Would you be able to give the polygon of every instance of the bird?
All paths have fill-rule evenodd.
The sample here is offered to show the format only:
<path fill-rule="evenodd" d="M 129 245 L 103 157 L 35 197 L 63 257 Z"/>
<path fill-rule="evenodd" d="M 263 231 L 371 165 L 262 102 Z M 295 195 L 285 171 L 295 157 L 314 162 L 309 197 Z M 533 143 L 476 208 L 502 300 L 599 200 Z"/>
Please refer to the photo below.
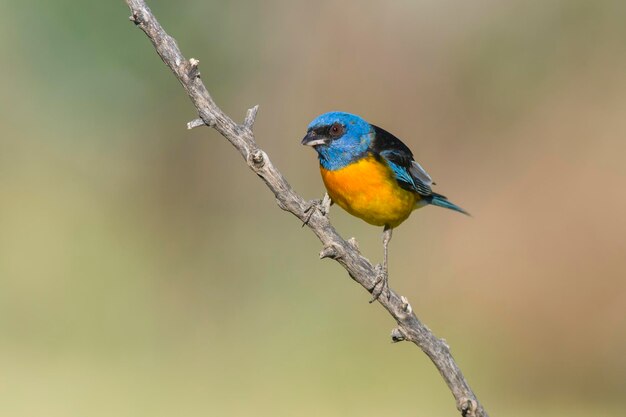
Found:
<path fill-rule="evenodd" d="M 313 147 L 318 154 L 321 177 L 327 191 L 323 202 L 317 200 L 315 204 L 325 216 L 328 212 L 331 204 L 335 203 L 350 214 L 359 218 L 372 225 L 383 227 L 383 264 L 377 266 L 377 275 L 375 283 L 371 290 L 373 296 L 370 303 L 378 299 L 385 290 L 389 299 L 388 282 L 388 248 L 392 235 L 392 231 L 407 219 L 414 210 L 429 205 L 445 208 L 469 215 L 466 210 L 451 202 L 444 196 L 432 191 L 433 181 L 431 177 L 421 165 L 414 160 L 412 151 L 398 138 L 384 129 L 369 123 L 360 116 L 344 112 L 334 111 L 317 116 L 309 125 L 301 144 Z"/>

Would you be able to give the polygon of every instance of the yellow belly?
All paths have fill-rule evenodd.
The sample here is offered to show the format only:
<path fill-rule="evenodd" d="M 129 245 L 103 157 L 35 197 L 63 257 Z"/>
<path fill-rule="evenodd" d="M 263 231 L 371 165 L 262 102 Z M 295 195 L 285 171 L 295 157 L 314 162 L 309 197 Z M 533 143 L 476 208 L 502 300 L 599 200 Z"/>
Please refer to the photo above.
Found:
<path fill-rule="evenodd" d="M 390 167 L 376 160 L 373 156 L 369 156 L 338 170 L 327 170 L 320 166 L 322 178 L 331 199 L 341 207 L 351 214 L 373 225 L 395 227 L 402 223 L 418 205 L 420 198 L 419 194 L 404 189 L 399 186 Z"/>

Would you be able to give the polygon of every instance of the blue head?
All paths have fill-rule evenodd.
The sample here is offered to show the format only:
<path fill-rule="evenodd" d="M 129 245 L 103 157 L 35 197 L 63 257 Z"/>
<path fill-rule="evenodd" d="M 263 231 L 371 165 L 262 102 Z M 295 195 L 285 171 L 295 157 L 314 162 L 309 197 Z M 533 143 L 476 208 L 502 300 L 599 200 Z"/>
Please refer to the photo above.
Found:
<path fill-rule="evenodd" d="M 301 144 L 312 146 L 318 153 L 320 163 L 326 170 L 336 170 L 344 167 L 366 155 L 373 139 L 373 129 L 371 125 L 359 116 L 342 112 L 330 112 L 321 115 L 314 119 L 308 127 L 307 134 Z"/>

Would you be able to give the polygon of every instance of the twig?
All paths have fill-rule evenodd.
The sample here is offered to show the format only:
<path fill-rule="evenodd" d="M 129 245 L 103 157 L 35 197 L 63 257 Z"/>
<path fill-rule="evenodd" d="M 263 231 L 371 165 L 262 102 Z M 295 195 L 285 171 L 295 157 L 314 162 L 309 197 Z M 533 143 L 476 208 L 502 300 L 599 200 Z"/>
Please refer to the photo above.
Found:
<path fill-rule="evenodd" d="M 327 218 L 318 210 L 308 211 L 311 205 L 296 193 L 283 176 L 274 166 L 265 152 L 258 147 L 252 130 L 258 106 L 249 109 L 243 123 L 238 125 L 216 105 L 200 78 L 198 67 L 199 60 L 185 59 L 173 38 L 166 33 L 143 0 L 126 0 L 132 14 L 130 18 L 149 38 L 164 63 L 173 71 L 197 109 L 200 118 L 187 123 L 189 129 L 203 125 L 213 127 L 237 149 L 248 165 L 265 183 L 274 194 L 279 207 L 295 216 L 307 225 L 324 245 L 319 258 L 332 258 L 342 265 L 353 279 L 371 293 L 376 281 L 376 270 L 369 260 L 362 256 L 354 239 L 344 240 L 336 231 Z M 390 297 L 380 297 L 378 301 L 396 321 L 398 326 L 392 331 L 392 342 L 410 341 L 417 345 L 435 364 L 456 400 L 456 404 L 463 417 L 489 417 L 477 399 L 454 360 L 445 341 L 436 337 L 416 316 L 407 300 L 390 289 Z"/>

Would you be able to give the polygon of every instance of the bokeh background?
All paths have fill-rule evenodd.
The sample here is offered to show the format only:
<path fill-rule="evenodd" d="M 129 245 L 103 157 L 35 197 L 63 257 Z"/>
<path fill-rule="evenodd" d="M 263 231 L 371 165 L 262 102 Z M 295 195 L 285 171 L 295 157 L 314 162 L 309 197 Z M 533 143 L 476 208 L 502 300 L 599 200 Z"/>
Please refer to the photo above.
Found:
<path fill-rule="evenodd" d="M 333 261 L 318 261 L 319 242 L 297 220 L 278 209 L 269 193 L 226 141 L 209 129 L 185 130 L 185 123 L 196 115 L 181 87 L 159 59 L 145 36 L 130 23 L 124 2 L 0 2 L 0 415 L 9 417 L 68 416 L 456 416 L 454 401 L 431 362 L 411 344 L 390 344 L 391 319 Z M 626 2 L 621 0 L 399 1 L 150 1 L 150 6 L 187 56 L 200 59 L 202 76 L 220 107 L 240 121 L 249 106 L 260 104 L 256 138 L 298 192 L 311 199 L 324 194 L 313 151 L 298 144 L 310 119 L 323 112 L 339 109 L 356 113 L 402 137 L 439 185 L 437 189 L 473 213 L 473 219 L 435 208 L 421 209 L 396 231 L 391 246 L 391 282 L 436 334 L 446 339 L 473 388 L 492 416 L 622 416 L 626 387 L 626 77 Z M 381 261 L 381 231 L 334 208 L 330 216 L 344 237 L 356 236 L 366 256 Z"/>

